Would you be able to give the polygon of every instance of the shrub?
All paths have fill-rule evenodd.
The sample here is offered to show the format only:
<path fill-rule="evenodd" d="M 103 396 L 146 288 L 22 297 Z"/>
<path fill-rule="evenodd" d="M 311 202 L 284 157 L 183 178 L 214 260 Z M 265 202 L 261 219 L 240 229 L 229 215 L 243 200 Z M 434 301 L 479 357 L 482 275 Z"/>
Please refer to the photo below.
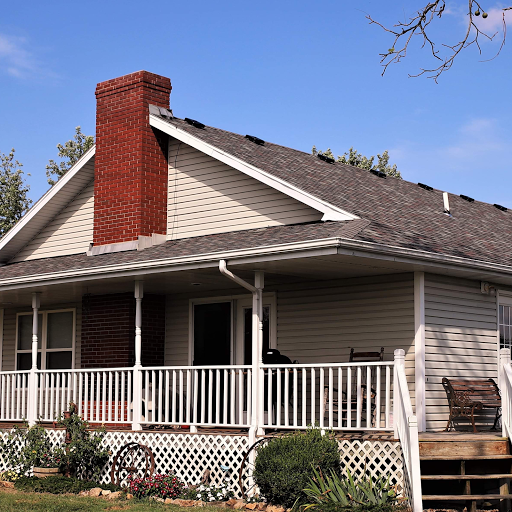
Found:
<path fill-rule="evenodd" d="M 41 425 L 35 425 L 31 427 L 26 424 L 22 427 L 15 425 L 8 435 L 6 440 L 1 443 L 0 448 L 6 459 L 9 467 L 17 473 L 21 475 L 27 474 L 34 467 L 59 467 L 61 463 L 60 457 L 52 448 L 50 440 L 46 430 Z"/>
<path fill-rule="evenodd" d="M 80 480 L 76 478 L 70 478 L 59 476 L 50 476 L 45 478 L 27 477 L 21 477 L 15 481 L 15 488 L 19 490 L 41 493 L 61 494 L 68 493 L 78 494 L 79 492 L 97 487 L 113 491 L 117 491 L 121 488 L 111 484 L 100 484 L 96 482 L 86 481 Z"/>
<path fill-rule="evenodd" d="M 319 509 L 325 512 L 329 507 L 328 505 L 334 505 L 340 507 L 350 507 L 359 505 L 365 507 L 381 507 L 385 505 L 391 506 L 397 502 L 397 496 L 395 488 L 389 482 L 389 478 L 380 477 L 378 478 L 373 478 L 367 472 L 359 479 L 356 482 L 347 468 L 347 477 L 341 477 L 335 472 L 331 470 L 327 474 L 314 470 L 314 476 L 310 479 L 308 487 L 304 489 L 305 494 L 315 502 L 307 506 L 306 509 L 311 508 Z"/>
<path fill-rule="evenodd" d="M 103 447 L 103 439 L 105 435 L 105 430 L 104 428 L 93 431 L 88 430 L 90 425 L 80 417 L 76 412 L 76 406 L 70 403 L 70 409 L 72 413 L 69 418 L 60 418 L 59 424 L 67 428 L 71 438 L 71 442 L 67 445 L 55 451 L 56 456 L 60 457 L 68 473 L 78 476 L 84 479 L 98 479 L 102 469 L 107 462 L 111 454 L 107 449 Z"/>
<path fill-rule="evenodd" d="M 259 449 L 257 453 L 253 475 L 263 497 L 270 502 L 288 507 L 292 506 L 296 502 L 300 504 L 305 502 L 306 496 L 303 490 L 308 485 L 310 477 L 313 476 L 313 468 L 319 468 L 323 473 L 331 471 L 340 472 L 340 457 L 337 443 L 332 434 L 322 435 L 320 429 L 312 428 L 304 432 L 298 432 L 281 437 L 272 439 L 267 445 Z"/>
<path fill-rule="evenodd" d="M 129 478 L 129 489 L 131 494 L 138 498 L 157 497 L 164 499 L 168 498 L 175 499 L 181 497 L 184 491 L 185 487 L 184 483 L 177 477 L 171 474 L 167 475 L 159 474 L 155 474 L 150 477 L 144 479 L 142 478 Z"/>

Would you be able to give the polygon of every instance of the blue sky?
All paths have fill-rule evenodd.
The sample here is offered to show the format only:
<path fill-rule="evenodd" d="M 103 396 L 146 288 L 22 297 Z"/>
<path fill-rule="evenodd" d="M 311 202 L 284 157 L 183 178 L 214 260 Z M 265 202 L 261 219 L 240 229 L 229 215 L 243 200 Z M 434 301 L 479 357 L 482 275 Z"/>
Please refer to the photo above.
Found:
<path fill-rule="evenodd" d="M 473 47 L 462 54 L 450 71 L 441 76 L 438 85 L 425 78 L 408 78 L 408 74 L 433 62 L 417 42 L 406 61 L 391 68 L 382 78 L 378 53 L 390 47 L 392 41 L 379 27 L 367 23 L 365 12 L 388 25 L 413 13 L 423 0 L 387 2 L 377 1 L 265 1 L 135 1 L 43 2 L 4 2 L 0 19 L 0 151 L 6 153 L 13 146 L 29 177 L 32 199 L 38 199 L 47 189 L 45 166 L 50 158 L 57 158 L 56 144 L 69 140 L 78 124 L 86 134 L 95 134 L 95 83 L 142 69 L 170 77 L 173 85 L 171 101 L 175 116 L 193 118 L 214 126 L 308 151 L 314 143 L 319 149 L 331 148 L 338 155 L 352 146 L 368 156 L 388 149 L 393 163 L 397 163 L 405 179 L 423 182 L 442 190 L 512 207 L 512 133 L 510 92 L 512 79 L 512 44 L 506 45 L 500 56 L 491 62 L 478 62 L 493 55 L 500 42 L 484 42 L 482 58 Z M 465 28 L 464 0 L 448 3 L 449 10 L 436 30 L 441 42 L 457 42 Z M 490 15 L 486 22 L 490 31 L 499 26 L 499 3 L 485 4 Z"/>

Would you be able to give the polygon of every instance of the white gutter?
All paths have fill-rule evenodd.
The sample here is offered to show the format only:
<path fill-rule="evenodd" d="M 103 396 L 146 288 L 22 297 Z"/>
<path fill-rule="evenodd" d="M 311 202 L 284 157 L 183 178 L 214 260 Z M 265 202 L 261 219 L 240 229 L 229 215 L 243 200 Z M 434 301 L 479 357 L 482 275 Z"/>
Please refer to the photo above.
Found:
<path fill-rule="evenodd" d="M 252 400 L 251 415 L 250 444 L 254 442 L 257 434 L 259 434 L 258 429 L 261 424 L 260 411 L 260 401 L 262 398 L 263 388 L 260 384 L 260 366 L 262 362 L 263 305 L 262 301 L 263 277 L 263 272 L 257 271 L 255 274 L 255 287 L 228 270 L 227 265 L 225 260 L 219 260 L 219 269 L 222 274 L 239 285 L 251 292 L 253 297 L 252 312 Z"/>
<path fill-rule="evenodd" d="M 36 284 L 55 284 L 113 277 L 134 276 L 161 272 L 216 267 L 219 260 L 223 259 L 237 262 L 237 264 L 262 262 L 283 259 L 337 254 L 378 259 L 409 264 L 426 264 L 436 268 L 458 269 L 470 271 L 484 271 L 497 277 L 503 276 L 510 277 L 512 273 L 512 267 L 499 264 L 446 255 L 435 254 L 413 249 L 404 249 L 399 247 L 335 237 L 304 242 L 295 242 L 287 244 L 279 244 L 227 251 L 221 251 L 197 255 L 165 258 L 155 260 L 102 266 L 83 269 L 74 269 L 53 273 L 35 274 L 19 277 L 0 279 L 0 288 L 5 290 L 32 286 Z"/>

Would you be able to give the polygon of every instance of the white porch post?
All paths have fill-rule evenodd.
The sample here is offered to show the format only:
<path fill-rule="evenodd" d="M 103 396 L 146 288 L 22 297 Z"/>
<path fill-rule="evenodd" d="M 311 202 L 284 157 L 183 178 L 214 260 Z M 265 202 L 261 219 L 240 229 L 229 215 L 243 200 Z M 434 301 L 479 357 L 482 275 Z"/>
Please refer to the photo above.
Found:
<path fill-rule="evenodd" d="M 425 363 L 425 279 L 424 272 L 414 272 L 414 300 L 415 344 L 415 404 L 416 414 L 418 421 L 418 429 L 421 433 L 426 430 L 425 383 L 426 378 Z"/>
<path fill-rule="evenodd" d="M 402 349 L 396 349 L 394 352 L 394 367 L 393 390 L 393 421 L 394 435 L 395 439 L 399 438 L 398 426 L 398 422 L 400 418 L 400 399 L 398 395 L 398 374 L 397 376 L 399 366 L 404 367 L 405 365 L 405 351 Z"/>
<path fill-rule="evenodd" d="M 263 346 L 263 305 L 264 271 L 255 271 L 255 287 L 258 291 L 253 296 L 253 335 L 252 352 L 254 373 L 253 388 L 256 392 L 255 397 L 253 394 L 253 411 L 255 411 L 255 422 L 257 435 L 264 435 L 264 431 L 262 427 L 264 420 L 264 396 L 264 377 L 260 367 L 263 362 L 263 356 L 262 352 Z M 257 366 L 254 366 L 255 361 Z"/>
<path fill-rule="evenodd" d="M 511 359 L 511 352 L 510 348 L 500 348 L 499 363 L 499 372 L 498 379 L 501 394 L 502 412 L 501 422 L 502 426 L 502 437 L 508 437 L 506 422 L 509 417 L 509 409 L 508 411 L 509 403 L 508 391 L 507 387 L 504 372 L 504 366 L 510 363 Z"/>
<path fill-rule="evenodd" d="M 37 399 L 37 376 L 36 371 L 38 370 L 37 366 L 38 344 L 38 311 L 40 307 L 40 294 L 36 292 L 32 294 L 33 323 L 32 324 L 32 363 L 28 385 L 28 409 L 27 420 L 30 426 L 35 425 L 37 418 L 37 413 L 36 409 Z"/>
<path fill-rule="evenodd" d="M 135 281 L 135 287 L 134 294 L 136 302 L 135 321 L 135 362 L 133 372 L 133 389 L 132 430 L 141 430 L 142 402 L 142 372 L 141 357 L 142 317 L 143 281 Z"/>

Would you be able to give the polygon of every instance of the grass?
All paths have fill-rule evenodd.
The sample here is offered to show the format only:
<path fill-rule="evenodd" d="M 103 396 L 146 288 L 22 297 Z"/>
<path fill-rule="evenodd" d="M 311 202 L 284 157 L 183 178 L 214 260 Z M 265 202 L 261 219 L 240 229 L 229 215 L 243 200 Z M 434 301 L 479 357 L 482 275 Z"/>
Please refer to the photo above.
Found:
<path fill-rule="evenodd" d="M 0 490 L 0 511 L 5 512 L 75 512 L 87 510 L 87 512 L 119 511 L 134 512 L 154 512 L 158 511 L 181 512 L 191 512 L 191 508 L 185 508 L 172 505 L 166 505 L 152 501 L 143 501 L 133 500 L 127 501 L 118 500 L 112 501 L 100 498 L 93 498 L 64 495 L 55 495 L 27 492 Z M 221 512 L 218 507 L 207 507 L 201 508 L 201 512 Z"/>

